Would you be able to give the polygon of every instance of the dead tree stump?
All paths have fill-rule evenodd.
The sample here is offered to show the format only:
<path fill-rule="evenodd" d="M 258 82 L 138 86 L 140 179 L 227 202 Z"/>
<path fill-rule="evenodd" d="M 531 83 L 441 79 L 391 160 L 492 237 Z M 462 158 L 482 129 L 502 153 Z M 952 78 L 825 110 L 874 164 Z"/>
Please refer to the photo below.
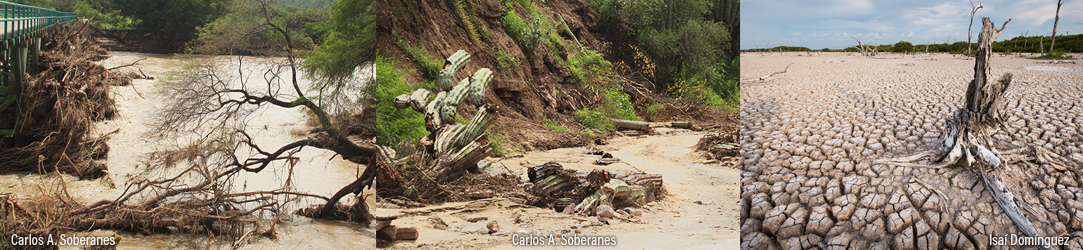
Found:
<path fill-rule="evenodd" d="M 1012 74 L 1006 73 L 999 80 L 990 81 L 988 75 L 990 68 L 989 61 L 993 52 L 992 43 L 1002 32 L 1010 19 L 998 30 L 988 17 L 982 17 L 983 25 L 978 39 L 978 48 L 975 57 L 974 78 L 968 85 L 964 106 L 946 118 L 940 144 L 938 148 L 914 156 L 876 161 L 885 164 L 920 166 L 930 166 L 938 168 L 962 165 L 976 172 L 981 176 L 986 188 L 1020 231 L 1031 237 L 1041 237 L 1041 233 L 1019 209 L 1016 203 L 1017 198 L 1007 187 L 988 172 L 997 168 L 1028 157 L 1002 154 L 994 147 L 991 135 L 994 129 L 1002 125 L 1005 116 L 1001 111 L 1001 102 L 1012 80 Z M 1029 147 L 1038 160 L 1047 162 L 1055 168 L 1059 166 L 1048 152 L 1043 151 L 1040 147 Z M 927 157 L 931 161 L 931 165 L 913 164 Z M 1041 249 L 1053 249 L 1046 245 L 1040 245 Z"/>

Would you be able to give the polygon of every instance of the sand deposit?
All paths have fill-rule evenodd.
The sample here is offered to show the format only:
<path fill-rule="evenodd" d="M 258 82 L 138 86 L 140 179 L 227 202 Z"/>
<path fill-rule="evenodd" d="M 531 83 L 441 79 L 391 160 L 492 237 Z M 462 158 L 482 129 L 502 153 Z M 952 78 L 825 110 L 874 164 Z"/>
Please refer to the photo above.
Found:
<path fill-rule="evenodd" d="M 990 245 L 990 236 L 1021 235 L 981 183 L 981 177 L 970 170 L 959 168 L 933 169 L 872 164 L 874 160 L 913 155 L 934 148 L 944 124 L 944 118 L 961 106 L 967 85 L 973 75 L 974 61 L 947 54 L 884 54 L 879 58 L 867 58 L 848 53 L 751 53 L 742 55 L 742 95 L 741 123 L 742 187 L 742 248 L 761 249 L 835 248 L 842 249 L 884 248 L 903 249 L 994 249 L 1007 247 Z M 1081 127 L 1083 117 L 1083 64 L 1044 64 L 1012 56 L 993 55 L 991 77 L 1011 72 L 1016 77 L 1005 97 L 1008 118 L 992 137 L 1001 142 L 1000 151 L 1033 145 L 1058 153 L 1070 168 L 1066 170 L 1013 165 L 999 171 L 1031 211 L 1027 214 L 1045 236 L 1071 236 L 1067 249 L 1079 249 L 1083 243 L 1083 191 L 1079 184 L 1083 162 Z"/>
<path fill-rule="evenodd" d="M 582 170 L 602 169 L 606 170 L 641 171 L 662 175 L 667 192 L 664 198 L 630 210 L 617 212 L 627 219 L 612 218 L 603 223 L 597 216 L 583 216 L 561 213 L 554 210 L 522 205 L 501 197 L 413 208 L 402 208 L 386 202 L 376 202 L 373 210 L 375 214 L 402 214 L 392 225 L 417 228 L 421 236 L 416 240 L 396 241 L 390 249 L 519 249 L 525 247 L 514 245 L 513 237 L 555 235 L 559 245 L 560 236 L 614 236 L 617 241 L 616 249 L 737 249 L 739 244 L 738 231 L 738 185 L 739 173 L 737 169 L 717 163 L 704 164 L 705 159 L 700 152 L 694 152 L 695 146 L 704 133 L 664 128 L 656 128 L 662 135 L 613 138 L 609 144 L 590 148 L 567 148 L 525 153 L 522 157 L 490 158 L 494 163 L 486 172 L 510 171 L 524 179 L 529 167 L 556 161 L 567 169 Z M 602 150 L 610 153 L 622 162 L 602 166 L 592 164 L 599 157 L 588 153 L 596 150 Z M 547 244 L 539 249 L 564 248 Z"/>

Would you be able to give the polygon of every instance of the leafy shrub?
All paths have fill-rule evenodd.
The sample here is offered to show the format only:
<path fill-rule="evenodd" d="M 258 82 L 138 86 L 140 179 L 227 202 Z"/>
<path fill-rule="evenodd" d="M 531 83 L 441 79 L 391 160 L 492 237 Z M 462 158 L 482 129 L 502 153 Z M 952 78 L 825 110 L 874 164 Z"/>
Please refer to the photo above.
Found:
<path fill-rule="evenodd" d="M 531 33 L 530 28 L 524 20 L 513 10 L 508 10 L 503 17 L 500 18 L 500 21 L 504 26 L 509 35 L 522 47 L 524 51 L 533 51 L 533 46 L 535 42 L 529 33 Z"/>
<path fill-rule="evenodd" d="M 673 96 L 690 99 L 696 102 L 713 108 L 722 109 L 732 109 L 734 106 L 730 104 L 727 100 L 723 98 L 708 86 L 707 85 L 707 79 L 695 80 L 684 80 L 683 79 L 669 87 L 667 91 Z"/>
<path fill-rule="evenodd" d="M 376 80 L 362 90 L 376 101 L 367 108 L 366 112 L 374 112 L 375 116 L 376 143 L 380 145 L 391 146 L 395 145 L 402 141 L 415 142 L 420 138 L 430 134 L 425 128 L 423 115 L 410 109 L 398 109 L 394 107 L 393 99 L 399 95 L 409 93 L 418 88 L 427 86 L 416 86 L 409 83 L 403 78 L 410 71 L 398 69 L 394 60 L 380 57 L 376 61 Z"/>
<path fill-rule="evenodd" d="M 605 60 L 603 55 L 592 50 L 588 49 L 582 49 L 579 53 L 568 55 L 569 66 L 569 70 L 572 74 L 573 82 L 580 83 L 586 83 L 586 73 L 590 73 L 592 75 L 597 75 L 609 70 L 612 65 L 609 61 Z"/>
<path fill-rule="evenodd" d="M 546 37 L 555 30 L 555 26 L 547 20 L 540 14 L 531 14 L 529 20 L 525 20 L 521 17 L 513 10 L 508 10 L 500 20 L 511 37 L 517 41 L 519 45 L 523 48 L 524 52 L 533 52 L 537 44 L 541 42 L 546 41 Z"/>
<path fill-rule="evenodd" d="M 610 122 L 606 116 L 602 111 L 589 108 L 577 110 L 575 117 L 576 121 L 580 123 L 587 128 L 594 129 L 602 131 L 608 131 L 613 129 L 614 125 Z"/>
<path fill-rule="evenodd" d="M 722 24 L 717 22 L 693 20 L 687 22 L 675 29 L 658 31 L 654 30 L 647 32 L 640 38 L 647 53 L 657 66 L 655 74 L 660 86 L 665 87 L 687 77 L 688 74 L 699 74 L 710 70 L 717 65 L 724 54 L 724 48 L 729 47 L 728 42 L 730 38 L 730 34 Z"/>
<path fill-rule="evenodd" d="M 607 90 L 603 99 L 605 106 L 605 115 L 608 117 L 627 120 L 639 120 L 639 118 L 635 115 L 633 106 L 628 95 L 615 87 L 614 87 Z"/>

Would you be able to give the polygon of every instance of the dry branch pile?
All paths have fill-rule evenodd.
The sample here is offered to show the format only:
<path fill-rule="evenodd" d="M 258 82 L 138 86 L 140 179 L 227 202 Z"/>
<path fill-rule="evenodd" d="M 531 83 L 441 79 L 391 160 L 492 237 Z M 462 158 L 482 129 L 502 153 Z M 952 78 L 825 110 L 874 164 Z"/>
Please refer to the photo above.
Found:
<path fill-rule="evenodd" d="M 106 157 L 109 148 L 104 142 L 109 136 L 92 137 L 92 122 L 112 118 L 117 111 L 108 87 L 130 83 L 130 78 L 110 71 L 94 63 L 108 57 L 108 52 L 87 37 L 82 36 L 79 31 L 87 26 L 87 20 L 63 26 L 53 32 L 49 40 L 43 44 L 42 65 L 51 65 L 40 69 L 41 73 L 27 77 L 20 98 L 18 126 L 21 135 L 30 143 L 3 149 L 0 153 L 0 162 L 5 162 L 4 166 L 0 166 L 0 172 L 49 171 L 58 170 L 84 179 L 101 177 L 106 166 L 98 161 Z M 2 124 L 13 124 L 14 114 L 4 114 Z"/>

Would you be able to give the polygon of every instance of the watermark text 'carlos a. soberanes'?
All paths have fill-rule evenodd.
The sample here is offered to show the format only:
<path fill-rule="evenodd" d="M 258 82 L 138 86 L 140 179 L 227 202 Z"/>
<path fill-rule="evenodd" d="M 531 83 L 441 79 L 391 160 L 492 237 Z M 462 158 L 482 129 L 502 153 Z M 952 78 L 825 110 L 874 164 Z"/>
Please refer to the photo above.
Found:
<path fill-rule="evenodd" d="M 53 234 L 38 235 L 30 234 L 25 235 L 15 234 L 11 234 L 8 238 L 8 243 L 12 246 L 97 246 L 116 245 L 117 241 L 115 236 L 71 236 L 64 234 L 54 237 Z"/>

